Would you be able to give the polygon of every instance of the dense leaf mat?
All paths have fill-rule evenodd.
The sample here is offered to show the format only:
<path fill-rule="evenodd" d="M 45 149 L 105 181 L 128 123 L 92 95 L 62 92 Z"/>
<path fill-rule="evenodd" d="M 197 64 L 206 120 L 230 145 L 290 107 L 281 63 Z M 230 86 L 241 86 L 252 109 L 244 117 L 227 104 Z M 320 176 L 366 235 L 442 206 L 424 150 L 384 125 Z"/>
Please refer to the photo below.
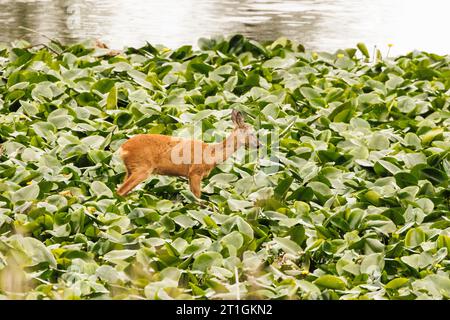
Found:
<path fill-rule="evenodd" d="M 89 42 L 68 46 L 53 42 L 42 48 L 21 41 L 0 47 L 0 134 L 2 149 L 0 164 L 0 292 L 1 298 L 54 299 L 129 298 L 133 299 L 232 298 L 277 299 L 446 299 L 450 297 L 449 263 L 450 241 L 450 216 L 448 180 L 450 173 L 450 57 L 416 51 L 396 58 L 370 57 L 364 45 L 331 53 L 310 52 L 285 38 L 264 45 L 236 35 L 229 39 L 200 39 L 198 51 L 186 46 L 174 50 L 148 44 L 140 49 L 129 48 L 115 56 Z M 268 140 L 268 154 L 245 161 L 234 158 L 216 168 L 203 184 L 205 205 L 200 206 L 189 192 L 187 182 L 181 178 L 154 176 L 124 199 L 114 193 L 124 177 L 124 167 L 116 151 L 126 139 L 138 133 L 158 133 L 188 137 L 196 127 L 212 133 L 202 137 L 207 142 L 220 141 L 232 129 L 231 108 L 241 109 L 263 138 L 273 133 L 280 135 L 279 146 Z"/>

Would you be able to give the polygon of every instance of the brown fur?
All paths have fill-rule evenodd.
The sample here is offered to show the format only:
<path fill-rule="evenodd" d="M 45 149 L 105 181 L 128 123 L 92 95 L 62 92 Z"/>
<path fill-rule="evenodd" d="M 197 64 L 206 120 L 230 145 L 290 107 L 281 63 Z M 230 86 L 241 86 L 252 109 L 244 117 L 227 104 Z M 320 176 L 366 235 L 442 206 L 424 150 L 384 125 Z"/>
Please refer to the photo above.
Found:
<path fill-rule="evenodd" d="M 210 174 L 211 170 L 219 163 L 224 161 L 243 145 L 257 147 L 259 143 L 255 136 L 251 126 L 245 124 L 242 115 L 233 109 L 232 118 L 235 127 L 232 132 L 224 141 L 217 143 L 205 143 L 199 140 L 191 140 L 156 134 L 139 134 L 129 139 L 121 146 L 120 155 L 124 162 L 126 169 L 125 181 L 117 191 L 119 195 L 123 196 L 127 194 L 140 183 L 147 179 L 150 174 L 155 174 L 188 177 L 191 191 L 196 197 L 200 198 L 201 192 L 201 181 Z M 188 160 L 182 161 L 173 161 L 184 157 Z"/>

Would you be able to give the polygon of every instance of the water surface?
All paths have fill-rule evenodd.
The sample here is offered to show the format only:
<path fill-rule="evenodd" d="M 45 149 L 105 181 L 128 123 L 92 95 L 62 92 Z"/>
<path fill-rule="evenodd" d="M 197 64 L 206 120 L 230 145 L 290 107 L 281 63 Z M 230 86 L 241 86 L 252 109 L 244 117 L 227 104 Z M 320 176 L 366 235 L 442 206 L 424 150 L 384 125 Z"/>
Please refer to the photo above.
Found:
<path fill-rule="evenodd" d="M 394 44 L 391 50 L 392 55 L 416 49 L 425 50 L 443 54 L 450 53 L 450 44 L 445 35 L 450 28 L 450 20 L 448 16 L 450 2 L 443 0 L 287 0 L 282 1 L 268 0 L 130 0 L 123 1 L 102 0 L 0 0 L 0 42 L 8 42 L 20 38 L 24 38 L 34 43 L 45 41 L 44 36 L 18 28 L 22 26 L 36 30 L 45 35 L 67 42 L 73 42 L 88 38 L 101 39 L 115 49 L 127 46 L 139 46 L 147 41 L 173 47 L 188 44 L 197 44 L 197 38 L 240 33 L 258 40 L 269 40 L 284 36 L 300 41 L 308 48 L 314 50 L 332 50 L 354 46 L 357 42 L 364 41 L 371 49 L 375 44 L 386 54 L 388 44 Z"/>

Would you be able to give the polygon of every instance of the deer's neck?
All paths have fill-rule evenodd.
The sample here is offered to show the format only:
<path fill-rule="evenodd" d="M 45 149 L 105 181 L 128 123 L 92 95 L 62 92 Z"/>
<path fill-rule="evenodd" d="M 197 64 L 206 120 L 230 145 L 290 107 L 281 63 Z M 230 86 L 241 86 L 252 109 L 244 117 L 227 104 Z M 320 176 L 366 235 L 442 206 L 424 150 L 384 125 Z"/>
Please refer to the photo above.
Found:
<path fill-rule="evenodd" d="M 235 153 L 242 145 L 239 141 L 237 132 L 235 129 L 227 138 L 222 141 L 218 143 L 213 144 L 213 152 L 214 164 L 222 163 Z"/>

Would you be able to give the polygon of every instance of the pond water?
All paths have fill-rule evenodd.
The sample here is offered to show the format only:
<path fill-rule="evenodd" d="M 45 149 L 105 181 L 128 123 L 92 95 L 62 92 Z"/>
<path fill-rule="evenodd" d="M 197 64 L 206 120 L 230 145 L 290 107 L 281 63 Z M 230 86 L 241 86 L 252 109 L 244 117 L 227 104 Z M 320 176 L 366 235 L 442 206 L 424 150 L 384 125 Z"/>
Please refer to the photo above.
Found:
<path fill-rule="evenodd" d="M 450 20 L 447 16 L 450 8 L 450 3 L 445 0 L 288 0 L 281 1 L 271 0 L 136 0 L 117 1 L 106 0 L 0 0 L 0 42 L 8 42 L 22 37 L 34 43 L 46 41 L 42 35 L 20 28 L 21 26 L 35 30 L 49 37 L 68 42 L 72 42 L 87 38 L 101 39 L 113 48 L 142 45 L 147 41 L 153 44 L 162 44 L 172 47 L 188 44 L 196 45 L 198 38 L 240 33 L 258 40 L 267 40 L 285 36 L 300 41 L 306 48 L 314 50 L 332 50 L 354 46 L 362 40 L 370 49 L 375 45 L 386 53 L 388 44 L 393 43 L 391 54 L 398 54 L 417 49 L 430 51 L 443 54 L 450 53 L 450 42 L 443 36 L 450 28 Z"/>

